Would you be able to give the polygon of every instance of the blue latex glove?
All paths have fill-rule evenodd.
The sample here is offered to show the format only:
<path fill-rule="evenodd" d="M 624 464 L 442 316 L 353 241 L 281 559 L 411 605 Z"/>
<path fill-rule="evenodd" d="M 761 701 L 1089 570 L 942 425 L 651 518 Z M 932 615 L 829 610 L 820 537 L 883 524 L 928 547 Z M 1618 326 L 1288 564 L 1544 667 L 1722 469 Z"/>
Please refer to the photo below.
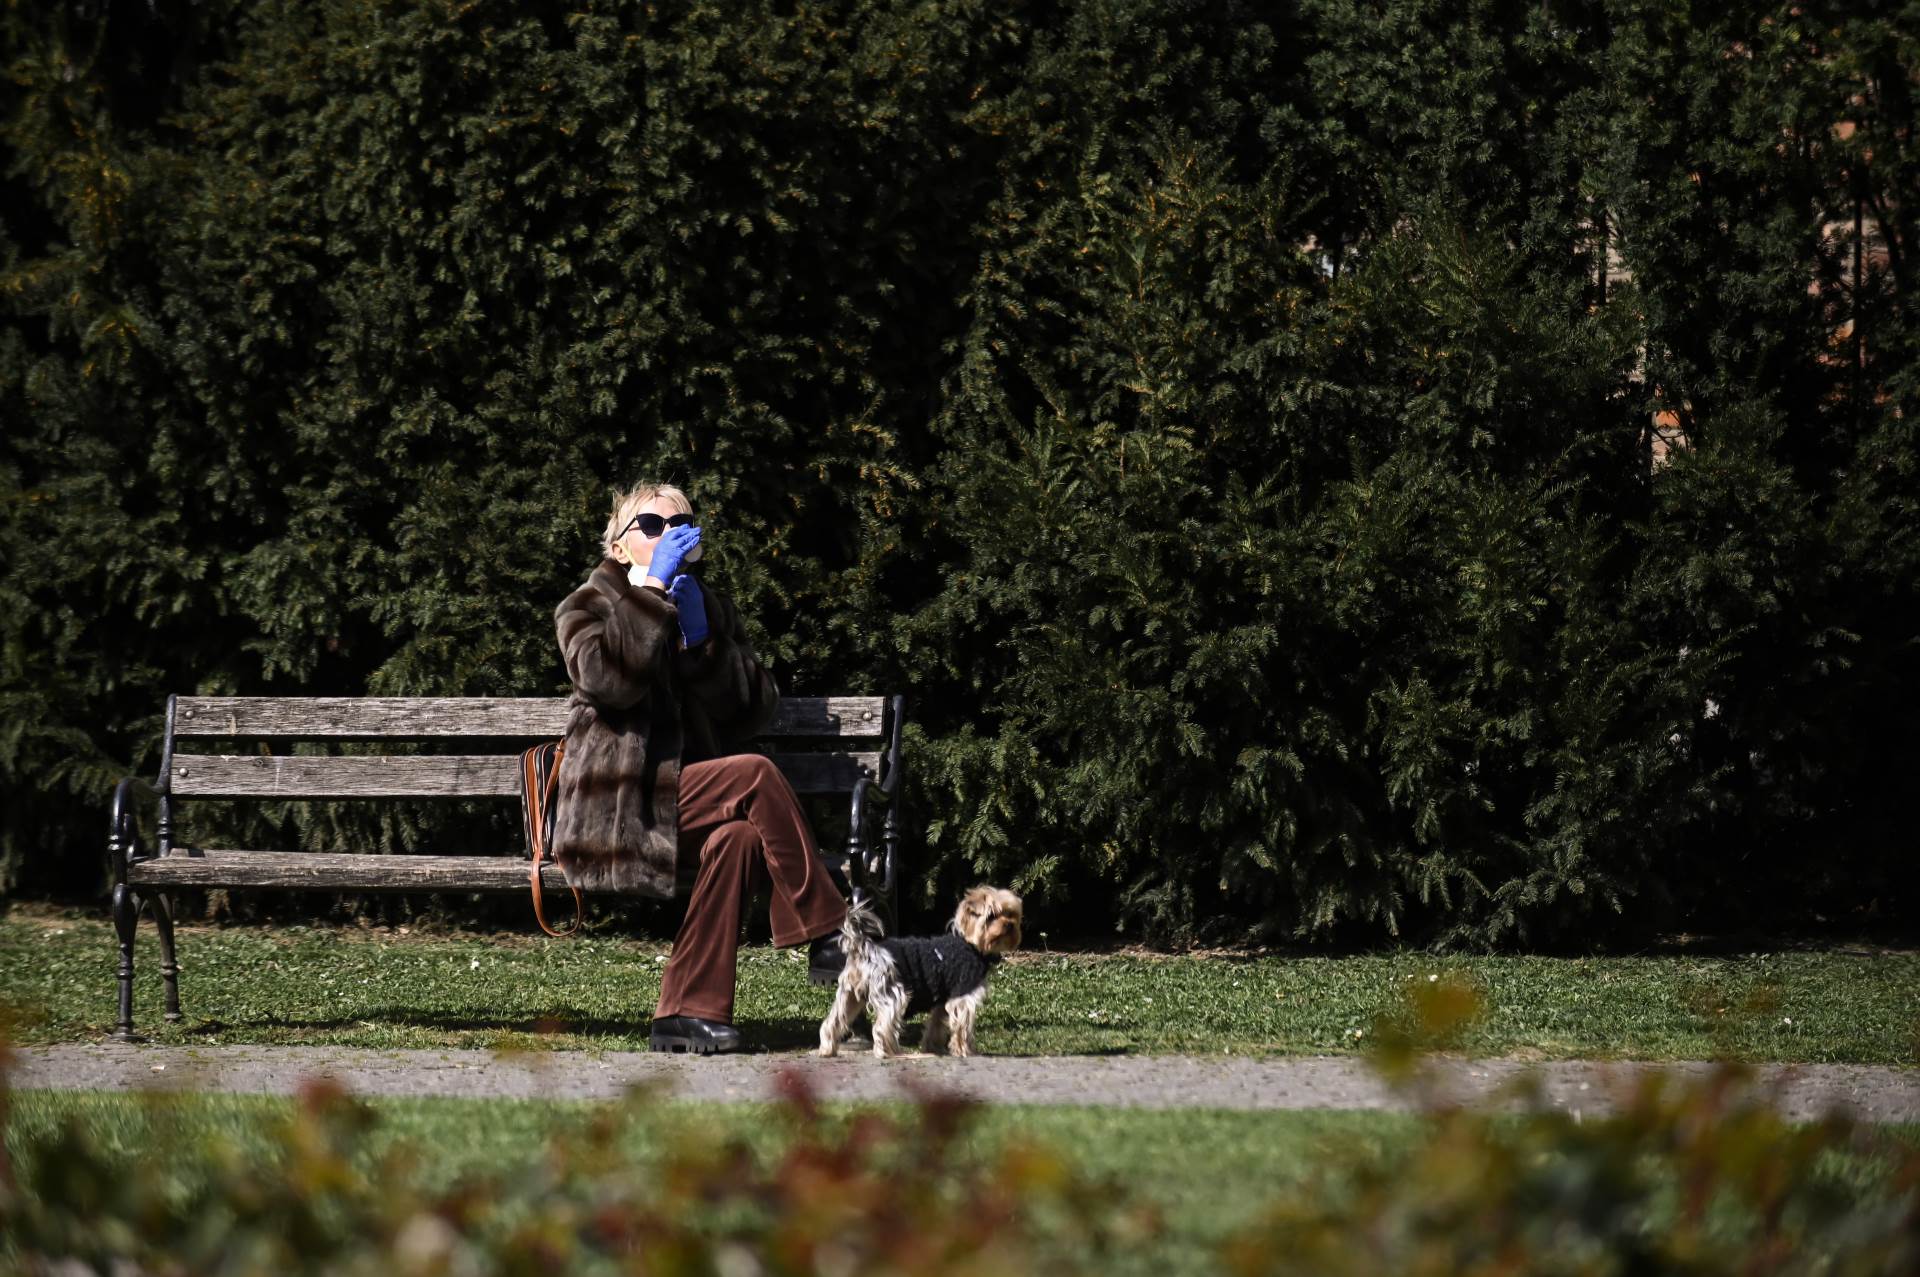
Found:
<path fill-rule="evenodd" d="M 651 562 L 646 569 L 646 574 L 665 582 L 671 582 L 700 539 L 700 528 L 693 524 L 668 528 L 655 545 Z"/>
<path fill-rule="evenodd" d="M 710 632 L 703 593 L 695 577 L 683 574 L 672 578 L 669 592 L 679 612 L 680 627 L 687 647 L 696 647 L 706 640 Z"/>

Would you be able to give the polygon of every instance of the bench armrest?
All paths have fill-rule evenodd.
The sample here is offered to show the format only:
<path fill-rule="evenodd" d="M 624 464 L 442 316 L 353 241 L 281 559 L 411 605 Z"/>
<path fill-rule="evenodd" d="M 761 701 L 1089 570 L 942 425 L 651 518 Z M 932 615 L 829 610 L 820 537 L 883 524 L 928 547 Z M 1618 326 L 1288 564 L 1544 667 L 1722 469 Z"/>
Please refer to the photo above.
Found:
<path fill-rule="evenodd" d="M 856 781 L 852 794 L 849 833 L 848 860 L 855 876 L 855 888 L 884 896 L 884 890 L 880 890 L 888 876 L 883 865 L 876 866 L 873 862 L 874 835 L 869 826 L 871 811 L 876 806 L 885 807 L 891 797 L 871 778 L 863 777 Z"/>
<path fill-rule="evenodd" d="M 879 780 L 863 777 L 855 783 L 852 798 L 850 857 L 871 893 L 892 904 L 897 883 L 898 865 L 899 788 L 903 772 L 902 728 L 906 698 L 896 695 L 889 700 L 889 734 Z M 882 812 L 880 830 L 870 829 L 870 814 L 876 807 Z"/>
<path fill-rule="evenodd" d="M 142 802 L 158 805 L 159 796 L 153 785 L 140 777 L 127 777 L 120 781 L 114 791 L 110 810 L 107 849 L 110 870 L 116 884 L 125 884 L 128 866 L 135 860 L 149 858 L 141 851 L 138 826 L 136 804 Z"/>
<path fill-rule="evenodd" d="M 893 884 L 897 875 L 893 847 L 876 827 L 877 811 L 893 807 L 893 791 L 863 775 L 852 787 L 852 822 L 847 853 L 856 877 L 855 885 L 886 901 L 893 901 Z"/>

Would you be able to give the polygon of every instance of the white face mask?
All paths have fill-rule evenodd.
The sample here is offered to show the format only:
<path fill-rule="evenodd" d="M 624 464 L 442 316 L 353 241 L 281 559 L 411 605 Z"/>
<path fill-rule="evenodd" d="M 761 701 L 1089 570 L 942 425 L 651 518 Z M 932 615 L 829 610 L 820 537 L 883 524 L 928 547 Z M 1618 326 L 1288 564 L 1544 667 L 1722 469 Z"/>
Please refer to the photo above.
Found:
<path fill-rule="evenodd" d="M 636 587 L 643 585 L 647 574 L 647 569 L 635 563 L 629 565 L 628 579 L 631 584 Z"/>

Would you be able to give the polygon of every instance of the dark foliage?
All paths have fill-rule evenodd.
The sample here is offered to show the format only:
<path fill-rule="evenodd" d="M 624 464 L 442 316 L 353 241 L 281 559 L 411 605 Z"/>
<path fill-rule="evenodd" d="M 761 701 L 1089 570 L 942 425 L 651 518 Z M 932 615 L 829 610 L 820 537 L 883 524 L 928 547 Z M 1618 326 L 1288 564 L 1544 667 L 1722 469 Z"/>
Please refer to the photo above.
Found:
<path fill-rule="evenodd" d="M 564 688 L 549 611 L 592 562 L 610 486 L 646 476 L 683 482 L 707 517 L 715 571 L 745 603 L 789 692 L 909 690 L 922 902 L 983 876 L 1023 889 L 1066 932 L 1543 945 L 1646 930 L 1893 911 L 1915 892 L 1904 785 L 1920 760 L 1908 719 L 1920 681 L 1916 110 L 1920 17 L 1910 5 L 1421 4 L 755 2 L 72 2 L 6 8 L 5 211 L 0 216 L 0 863 L 11 891 L 92 890 L 107 790 L 129 767 L 150 771 L 165 694 L 554 694 Z M 512 813 L 377 818 L 310 805 L 270 812 L 243 831 L 259 845 L 404 849 L 511 836 Z M 1653 465 L 1655 413 L 1686 443 Z"/>

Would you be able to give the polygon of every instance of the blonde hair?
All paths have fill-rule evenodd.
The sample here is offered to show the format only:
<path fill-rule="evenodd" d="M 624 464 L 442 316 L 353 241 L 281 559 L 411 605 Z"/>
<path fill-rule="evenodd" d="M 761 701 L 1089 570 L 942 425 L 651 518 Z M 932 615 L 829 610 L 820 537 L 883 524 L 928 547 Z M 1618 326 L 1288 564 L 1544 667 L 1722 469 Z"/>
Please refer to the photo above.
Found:
<path fill-rule="evenodd" d="M 656 499 L 664 499 L 683 513 L 690 514 L 694 512 L 690 499 L 679 487 L 664 484 L 642 483 L 624 492 L 616 490 L 613 509 L 603 534 L 602 545 L 604 555 L 611 559 L 615 541 L 643 506 Z"/>

